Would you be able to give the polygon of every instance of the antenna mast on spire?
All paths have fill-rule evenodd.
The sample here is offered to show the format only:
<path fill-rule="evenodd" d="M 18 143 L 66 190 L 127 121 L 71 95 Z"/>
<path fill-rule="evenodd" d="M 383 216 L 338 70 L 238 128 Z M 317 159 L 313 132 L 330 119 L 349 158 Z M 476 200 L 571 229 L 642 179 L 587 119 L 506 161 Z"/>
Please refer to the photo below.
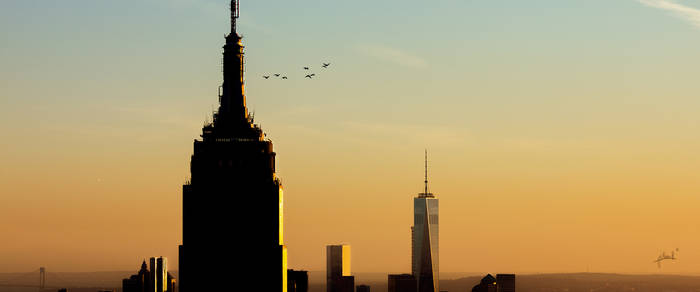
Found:
<path fill-rule="evenodd" d="M 238 17 L 239 19 L 239 0 L 232 0 L 231 3 L 231 34 L 236 33 L 236 21 Z"/>
<path fill-rule="evenodd" d="M 424 193 L 427 194 L 428 194 L 428 162 L 427 153 L 427 149 L 425 149 L 425 184 L 425 188 Z"/>

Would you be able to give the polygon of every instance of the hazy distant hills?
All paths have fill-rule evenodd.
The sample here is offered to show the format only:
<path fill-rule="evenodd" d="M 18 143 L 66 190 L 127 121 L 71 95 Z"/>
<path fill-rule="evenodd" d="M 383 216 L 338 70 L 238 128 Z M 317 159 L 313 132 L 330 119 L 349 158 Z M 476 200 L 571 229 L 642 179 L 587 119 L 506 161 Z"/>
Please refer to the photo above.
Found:
<path fill-rule="evenodd" d="M 126 278 L 138 272 L 137 271 L 119 271 L 97 272 L 54 272 L 48 271 L 46 277 L 46 286 L 52 288 L 43 290 L 41 292 L 57 291 L 57 288 L 69 288 L 69 292 L 86 292 L 90 291 L 94 292 L 100 289 L 121 289 L 122 279 Z M 39 292 L 38 288 L 26 287 L 31 286 L 38 287 L 39 281 L 39 272 L 31 273 L 0 273 L 0 292 Z M 176 277 L 178 272 L 169 271 Z"/>
<path fill-rule="evenodd" d="M 517 292 L 692 292 L 700 292 L 700 276 L 660 275 L 632 275 L 588 273 L 579 273 L 575 274 L 544 274 L 516 275 Z M 121 280 L 136 272 L 134 271 L 117 271 L 113 272 L 65 273 L 47 273 L 47 285 L 51 287 L 64 287 L 69 288 L 68 292 L 94 292 L 100 289 L 115 289 L 119 291 L 121 287 Z M 473 286 L 477 284 L 484 275 L 455 274 L 444 274 L 442 278 L 455 277 L 451 279 L 444 279 L 440 281 L 440 289 L 452 292 L 469 292 Z M 382 273 L 356 273 L 356 284 L 370 284 L 372 292 L 387 292 L 387 275 Z M 0 273 L 0 285 L 6 284 L 10 280 L 13 284 L 38 286 L 39 274 Z M 325 292 L 325 272 L 313 271 L 310 274 L 310 292 Z M 40 292 L 38 288 L 14 287 L 1 286 L 0 292 Z M 58 289 L 47 289 L 41 292 L 56 291 Z"/>
<path fill-rule="evenodd" d="M 627 292 L 672 292 L 700 291 L 700 277 L 696 276 L 661 275 L 632 275 L 610 274 L 582 273 L 578 274 L 557 274 L 523 275 L 516 276 L 516 290 L 521 292 L 610 292 L 614 291 Z M 453 280 L 441 281 L 441 290 L 456 291 L 469 291 L 482 277 L 469 277 Z"/>
<path fill-rule="evenodd" d="M 579 273 L 575 274 L 550 274 L 516 275 L 516 288 L 518 292 L 692 292 L 700 292 L 700 276 L 660 275 L 633 275 L 586 273 Z M 444 279 L 440 281 L 440 289 L 452 292 L 469 292 L 485 275 L 461 277 L 454 279 Z M 357 274 L 356 284 L 370 284 L 372 292 L 387 292 L 387 280 L 385 274 L 381 280 L 376 275 Z M 312 276 L 310 292 L 325 292 L 324 279 Z"/>

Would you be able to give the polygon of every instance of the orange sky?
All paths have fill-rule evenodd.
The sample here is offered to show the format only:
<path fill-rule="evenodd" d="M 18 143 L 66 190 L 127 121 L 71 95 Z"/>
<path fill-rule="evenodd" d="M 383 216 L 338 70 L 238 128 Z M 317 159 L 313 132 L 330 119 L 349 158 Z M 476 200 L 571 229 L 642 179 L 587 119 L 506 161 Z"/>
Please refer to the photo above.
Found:
<path fill-rule="evenodd" d="M 424 38 L 417 47 L 414 36 L 387 23 L 405 16 L 390 14 L 385 20 L 365 10 L 369 22 L 376 21 L 377 33 L 365 27 L 363 39 L 345 40 L 326 30 L 351 34 L 343 13 L 325 4 L 312 9 L 325 17 L 342 19 L 311 30 L 312 20 L 290 23 L 279 14 L 269 24 L 264 3 L 248 3 L 249 18 L 242 18 L 247 56 L 247 90 L 249 106 L 275 146 L 285 197 L 285 236 L 291 269 L 324 270 L 324 245 L 346 243 L 352 245 L 353 272 L 409 272 L 412 199 L 423 187 L 423 149 L 429 149 L 431 189 L 440 200 L 440 268 L 441 272 L 518 273 L 543 272 L 699 273 L 700 220 L 700 137 L 698 31 L 690 24 L 637 2 L 576 1 L 566 4 L 543 0 L 546 12 L 530 7 L 500 7 L 495 4 L 441 2 L 420 13 L 432 21 L 417 29 Z M 216 89 L 220 81 L 220 52 L 227 14 L 211 9 L 217 2 L 201 9 L 186 1 L 174 3 L 153 0 L 136 14 L 121 4 L 79 2 L 85 10 L 57 7 L 49 17 L 55 25 L 42 26 L 23 17 L 37 5 L 18 1 L 0 4 L 0 11 L 12 10 L 19 16 L 3 15 L 2 32 L 11 40 L 1 53 L 0 80 L 0 187 L 0 272 L 35 270 L 42 265 L 54 271 L 136 270 L 144 257 L 166 255 L 173 269 L 177 266 L 177 247 L 181 239 L 181 187 L 188 177 L 192 145 L 216 100 Z M 288 83 L 267 83 L 258 76 L 276 70 L 290 72 L 323 59 L 334 64 L 313 81 L 290 79 Z M 661 252 L 680 248 L 679 260 L 659 268 L 651 263 Z M 129 20 L 118 25 L 109 23 L 110 11 Z M 469 12 L 466 20 L 453 11 L 455 7 Z M 296 9 L 310 9 L 313 3 L 302 1 Z M 167 29 L 178 18 L 178 33 Z M 590 23 L 590 13 L 598 13 L 598 22 Z M 54 45 L 46 52 L 44 41 Z M 308 32 L 290 36 L 289 31 Z"/>

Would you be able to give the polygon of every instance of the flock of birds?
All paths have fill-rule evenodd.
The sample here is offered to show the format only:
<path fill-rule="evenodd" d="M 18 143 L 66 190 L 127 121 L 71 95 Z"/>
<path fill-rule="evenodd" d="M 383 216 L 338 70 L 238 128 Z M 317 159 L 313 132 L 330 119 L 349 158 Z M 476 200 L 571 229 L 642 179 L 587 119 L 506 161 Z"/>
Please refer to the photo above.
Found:
<path fill-rule="evenodd" d="M 283 75 L 279 73 L 271 74 L 275 77 L 279 77 L 284 80 L 288 79 L 288 77 Z M 312 78 L 315 76 L 317 75 L 314 73 L 307 73 L 304 78 L 314 79 Z M 323 69 L 327 68 L 332 64 L 330 63 L 322 63 L 321 68 Z M 307 72 L 312 68 L 308 66 L 304 66 L 303 69 Z M 263 75 L 262 77 L 267 80 L 268 79 L 271 77 L 271 75 L 267 75 Z"/>

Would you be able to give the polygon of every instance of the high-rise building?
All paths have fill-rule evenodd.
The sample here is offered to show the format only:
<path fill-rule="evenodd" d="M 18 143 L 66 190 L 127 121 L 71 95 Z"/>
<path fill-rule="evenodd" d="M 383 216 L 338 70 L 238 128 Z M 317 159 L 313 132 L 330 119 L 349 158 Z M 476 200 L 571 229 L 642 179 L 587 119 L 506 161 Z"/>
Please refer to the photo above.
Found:
<path fill-rule="evenodd" d="M 275 173 L 275 155 L 272 142 L 266 138 L 261 128 L 255 124 L 247 109 L 244 91 L 244 71 L 243 46 L 236 27 L 239 11 L 239 0 L 231 0 L 231 29 L 223 49 L 223 83 L 219 88 L 219 108 L 213 116 L 213 121 L 204 125 L 200 139 L 194 140 L 194 152 L 191 158 L 191 178 L 183 187 L 183 240 L 179 250 L 179 289 L 184 292 L 221 291 L 222 281 L 254 283 L 259 291 L 286 291 L 287 282 L 286 249 L 283 244 L 283 196 L 281 184 Z"/>
<path fill-rule="evenodd" d="M 155 288 L 155 292 L 163 292 L 167 291 L 167 278 L 168 274 L 167 269 L 167 258 L 161 257 L 157 257 L 159 258 L 155 258 L 156 266 L 151 268 L 151 271 L 155 278 L 154 280 Z M 152 263 L 154 258 L 151 258 Z"/>
<path fill-rule="evenodd" d="M 424 192 L 418 194 L 418 197 L 414 198 L 414 224 L 412 227 L 412 261 L 413 275 L 416 279 L 418 292 L 439 292 L 439 255 L 438 200 L 433 193 L 429 193 L 428 186 L 427 159 L 427 152 L 426 150 L 425 163 L 425 182 Z"/>
<path fill-rule="evenodd" d="M 366 285 L 358 285 L 355 292 L 370 292 L 370 286 Z"/>
<path fill-rule="evenodd" d="M 497 274 L 496 279 L 497 292 L 515 292 L 515 274 Z"/>
<path fill-rule="evenodd" d="M 415 248 L 416 246 L 415 239 L 415 235 L 414 226 L 411 226 L 411 261 L 412 265 L 411 270 L 412 274 L 416 269 L 416 260 L 415 255 L 416 257 L 416 252 Z"/>
<path fill-rule="evenodd" d="M 287 286 L 288 292 L 308 292 L 308 271 L 296 271 L 289 268 L 287 278 L 288 284 Z"/>
<path fill-rule="evenodd" d="M 388 292 L 416 292 L 417 290 L 416 280 L 414 276 L 410 274 L 389 274 L 388 277 Z"/>
<path fill-rule="evenodd" d="M 351 274 L 351 254 L 349 245 L 330 245 L 326 247 L 327 265 L 327 292 L 354 292 L 354 278 Z"/>

